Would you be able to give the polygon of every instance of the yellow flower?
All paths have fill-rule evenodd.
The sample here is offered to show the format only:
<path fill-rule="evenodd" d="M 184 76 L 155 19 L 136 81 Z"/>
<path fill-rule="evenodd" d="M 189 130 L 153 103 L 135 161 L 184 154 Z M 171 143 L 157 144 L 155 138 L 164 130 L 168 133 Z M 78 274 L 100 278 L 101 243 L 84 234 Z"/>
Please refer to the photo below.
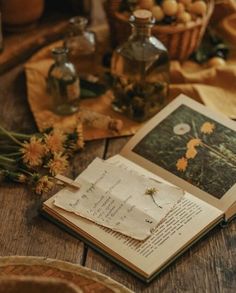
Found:
<path fill-rule="evenodd" d="M 25 183 L 27 180 L 27 176 L 23 174 L 19 174 L 18 178 L 18 182 L 23 183 Z"/>
<path fill-rule="evenodd" d="M 197 138 L 194 138 L 190 140 L 187 144 L 187 149 L 191 149 L 196 147 L 197 146 L 201 145 L 201 139 Z"/>
<path fill-rule="evenodd" d="M 214 131 L 215 127 L 215 124 L 214 123 L 206 122 L 205 121 L 201 127 L 200 131 L 205 134 L 210 134 Z"/>
<path fill-rule="evenodd" d="M 78 124 L 78 125 L 76 129 L 77 134 L 78 138 L 77 141 L 76 145 L 77 143 L 77 148 L 79 149 L 83 149 L 84 145 L 83 129 L 82 123 Z"/>
<path fill-rule="evenodd" d="M 194 148 L 189 148 L 186 152 L 185 156 L 186 156 L 187 159 L 191 159 L 195 158 L 195 157 L 197 154 L 197 150 Z"/>
<path fill-rule="evenodd" d="M 64 147 L 63 145 L 65 141 L 65 136 L 62 132 L 58 130 L 54 130 L 54 131 L 48 134 L 45 134 L 45 142 L 47 151 L 51 151 L 53 153 L 57 153 L 62 152 L 64 151 Z"/>
<path fill-rule="evenodd" d="M 37 138 L 34 136 L 32 136 L 29 142 L 24 142 L 23 146 L 21 149 L 22 154 L 23 154 L 22 158 L 24 163 L 27 164 L 32 167 L 40 166 L 42 163 L 43 156 L 45 155 L 45 147 L 42 143 L 42 140 Z"/>
<path fill-rule="evenodd" d="M 187 167 L 188 163 L 188 160 L 184 157 L 183 157 L 179 159 L 178 160 L 176 164 L 177 170 L 180 171 L 185 171 Z"/>
<path fill-rule="evenodd" d="M 67 169 L 68 165 L 67 156 L 63 155 L 61 153 L 55 154 L 54 155 L 53 159 L 52 159 L 48 162 L 47 166 L 50 170 L 50 173 L 55 176 L 55 175 L 60 174 L 61 174 Z"/>
<path fill-rule="evenodd" d="M 37 182 L 36 184 L 35 191 L 37 194 L 42 194 L 44 192 L 48 192 L 53 186 L 53 182 L 50 181 L 48 177 L 49 176 L 42 176 Z"/>

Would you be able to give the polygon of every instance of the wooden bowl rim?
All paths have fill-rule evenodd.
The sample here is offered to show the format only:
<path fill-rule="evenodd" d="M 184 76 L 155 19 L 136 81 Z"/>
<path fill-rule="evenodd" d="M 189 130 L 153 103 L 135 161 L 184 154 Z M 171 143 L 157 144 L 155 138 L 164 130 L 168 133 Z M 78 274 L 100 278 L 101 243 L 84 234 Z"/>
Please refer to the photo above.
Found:
<path fill-rule="evenodd" d="M 1 268 L 9 266 L 42 266 L 49 267 L 61 270 L 69 273 L 76 274 L 99 283 L 112 290 L 115 292 L 123 292 L 132 293 L 132 291 L 123 285 L 114 280 L 110 277 L 86 267 L 76 264 L 70 263 L 65 261 L 53 259 L 45 257 L 27 256 L 7 256 L 5 257 L 0 257 L 0 277 L 1 275 Z"/>

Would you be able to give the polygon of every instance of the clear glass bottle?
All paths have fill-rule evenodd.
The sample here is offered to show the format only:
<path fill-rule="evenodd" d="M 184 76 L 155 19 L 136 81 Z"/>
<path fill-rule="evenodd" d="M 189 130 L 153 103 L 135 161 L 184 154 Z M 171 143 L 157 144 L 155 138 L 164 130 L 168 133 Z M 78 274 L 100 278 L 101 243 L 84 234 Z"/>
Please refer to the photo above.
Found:
<path fill-rule="evenodd" d="M 74 66 L 71 62 L 68 62 L 67 58 L 68 50 L 63 47 L 57 47 L 52 50 L 52 55 L 55 60 L 55 62 L 50 68 L 48 72 L 48 89 L 49 93 L 53 98 L 53 108 L 52 110 L 56 113 L 60 115 L 67 115 L 75 113 L 79 108 L 80 85 L 78 76 L 76 70 Z"/>
<path fill-rule="evenodd" d="M 113 54 L 111 64 L 111 71 L 113 78 L 113 89 L 114 97 L 113 106 L 114 110 L 125 114 L 137 121 L 143 121 L 149 118 L 158 112 L 165 102 L 168 94 L 169 80 L 169 59 L 167 50 L 164 46 L 158 39 L 151 35 L 151 28 L 156 21 L 149 10 L 135 10 L 130 19 L 130 23 L 133 29 L 128 41 L 116 49 Z"/>
<path fill-rule="evenodd" d="M 74 64 L 79 75 L 88 74 L 94 74 L 95 59 L 96 43 L 95 35 L 93 32 L 86 30 L 86 28 L 88 21 L 86 18 L 77 16 L 69 20 L 69 26 L 68 31 L 65 36 L 64 46 L 69 49 L 69 60 Z"/>

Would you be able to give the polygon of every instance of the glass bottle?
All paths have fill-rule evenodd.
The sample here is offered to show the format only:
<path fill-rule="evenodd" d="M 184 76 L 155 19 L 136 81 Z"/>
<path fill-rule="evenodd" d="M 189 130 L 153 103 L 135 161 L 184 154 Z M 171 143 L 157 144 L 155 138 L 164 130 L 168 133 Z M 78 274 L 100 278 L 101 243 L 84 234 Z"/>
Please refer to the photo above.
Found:
<path fill-rule="evenodd" d="M 69 60 L 74 64 L 79 75 L 88 74 L 94 74 L 95 58 L 96 44 L 95 35 L 93 32 L 86 30 L 86 28 L 88 21 L 86 18 L 77 16 L 69 20 L 69 26 L 68 31 L 66 34 L 64 42 L 64 46 L 69 49 Z"/>
<path fill-rule="evenodd" d="M 61 47 L 57 47 L 52 50 L 52 55 L 55 60 L 55 62 L 50 68 L 48 72 L 48 90 L 53 99 L 53 108 L 52 110 L 56 113 L 60 115 L 67 115 L 72 114 L 78 111 L 79 105 L 80 88 L 79 79 L 75 68 L 72 63 L 67 61 L 67 57 L 68 51 L 66 48 Z"/>
<path fill-rule="evenodd" d="M 143 121 L 149 118 L 159 111 L 165 102 L 168 93 L 169 79 L 169 59 L 167 50 L 164 46 L 158 39 L 151 35 L 151 28 L 156 21 L 149 10 L 135 10 L 130 19 L 130 23 L 132 27 L 132 33 L 128 40 L 114 51 L 111 63 L 111 71 L 113 78 L 113 92 L 114 94 L 113 109 L 124 114 L 137 121 Z"/>

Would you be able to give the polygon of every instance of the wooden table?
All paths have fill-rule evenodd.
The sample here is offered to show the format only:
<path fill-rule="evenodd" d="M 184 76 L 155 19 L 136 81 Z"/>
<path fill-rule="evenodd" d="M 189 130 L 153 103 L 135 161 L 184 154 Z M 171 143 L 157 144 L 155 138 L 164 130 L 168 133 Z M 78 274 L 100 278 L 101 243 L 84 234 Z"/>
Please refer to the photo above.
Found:
<path fill-rule="evenodd" d="M 51 195 L 37 196 L 25 187 L 17 184 L 2 184 L 0 188 L 0 256 L 16 255 L 41 256 L 64 260 L 82 265 L 100 272 L 109 276 L 136 292 L 209 292 L 215 293 L 220 292 L 236 292 L 236 221 L 231 222 L 225 229 L 218 227 L 209 233 L 206 238 L 200 241 L 163 272 L 149 285 L 143 283 L 98 253 L 88 247 L 82 242 L 71 236 L 40 216 L 38 210 L 42 202 Z M 37 130 L 27 102 L 26 83 L 22 64 L 19 64 L 0 76 L 0 123 L 9 129 L 19 130 L 30 133 Z M 123 145 L 127 142 L 128 138 L 119 138 L 99 140 L 87 143 L 85 149 L 81 154 L 75 155 L 70 168 L 70 176 L 74 178 L 96 157 L 107 158 L 119 152 Z"/>

